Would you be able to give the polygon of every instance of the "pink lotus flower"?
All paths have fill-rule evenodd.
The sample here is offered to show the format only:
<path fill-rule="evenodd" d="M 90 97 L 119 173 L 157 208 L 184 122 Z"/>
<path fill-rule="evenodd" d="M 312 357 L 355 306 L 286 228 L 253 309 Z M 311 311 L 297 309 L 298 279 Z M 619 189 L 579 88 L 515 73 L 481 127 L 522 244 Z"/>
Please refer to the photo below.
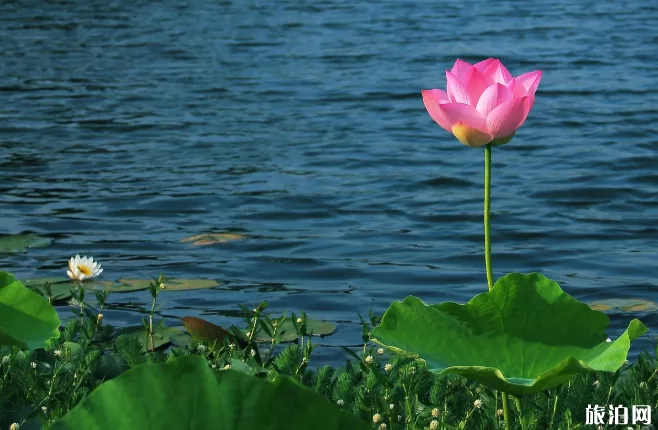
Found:
<path fill-rule="evenodd" d="M 452 132 L 459 141 L 470 147 L 480 147 L 490 143 L 494 145 L 501 145 L 510 141 L 516 131 L 525 121 L 533 105 L 536 91 L 540 81 L 542 72 L 536 71 L 513 77 L 501 62 L 496 59 L 490 58 L 473 65 L 458 59 L 455 63 L 451 71 L 446 71 L 447 83 L 447 93 L 440 89 L 422 90 L 423 101 L 431 118 L 446 130 Z"/>

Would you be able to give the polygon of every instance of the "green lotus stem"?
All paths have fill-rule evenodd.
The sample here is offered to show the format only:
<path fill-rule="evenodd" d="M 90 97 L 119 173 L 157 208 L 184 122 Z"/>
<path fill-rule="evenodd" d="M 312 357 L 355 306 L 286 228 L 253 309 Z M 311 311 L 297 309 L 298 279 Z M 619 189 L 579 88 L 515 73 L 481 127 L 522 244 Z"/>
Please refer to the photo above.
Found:
<path fill-rule="evenodd" d="M 516 407 L 519 415 L 519 419 L 521 423 L 521 426 L 522 430 L 526 430 L 527 427 L 524 415 L 523 414 L 522 400 L 521 397 L 517 396 L 513 396 L 515 401 Z"/>
<path fill-rule="evenodd" d="M 556 415 L 559 398 L 559 393 L 556 389 L 556 392 L 554 400 L 553 408 L 551 416 L 549 423 L 549 428 L 553 428 L 553 424 L 555 419 L 555 415 Z"/>
<path fill-rule="evenodd" d="M 508 402 L 508 396 L 506 393 L 502 392 L 502 401 L 504 414 L 505 426 L 506 430 L 511 430 L 511 419 Z"/>
<path fill-rule="evenodd" d="M 490 143 L 485 146 L 485 185 L 484 208 L 484 222 L 485 244 L 485 262 L 488 286 L 490 292 L 493 288 L 493 276 L 491 260 L 491 238 L 490 229 L 491 187 L 491 145 Z"/>

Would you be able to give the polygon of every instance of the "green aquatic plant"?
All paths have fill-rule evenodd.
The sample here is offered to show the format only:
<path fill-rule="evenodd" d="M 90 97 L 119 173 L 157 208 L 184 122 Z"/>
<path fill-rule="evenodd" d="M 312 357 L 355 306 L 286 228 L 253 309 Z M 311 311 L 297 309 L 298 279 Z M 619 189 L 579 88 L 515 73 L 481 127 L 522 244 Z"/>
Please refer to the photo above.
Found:
<path fill-rule="evenodd" d="M 527 275 L 513 273 L 500 278 L 490 292 L 480 294 L 464 305 L 448 302 L 437 305 L 427 305 L 413 296 L 393 304 L 384 315 L 381 323 L 372 333 L 373 340 L 384 345 L 393 345 L 402 352 L 412 351 L 426 362 L 430 370 L 444 374 L 458 374 L 498 390 L 517 396 L 532 394 L 556 387 L 578 374 L 590 371 L 616 372 L 625 362 L 631 341 L 646 333 L 647 329 L 638 319 L 632 320 L 626 331 L 614 341 L 607 342 L 608 317 L 569 296 L 554 282 L 539 274 L 534 273 Z M 426 333 L 432 333 L 430 340 Z"/>
<path fill-rule="evenodd" d="M 81 288 L 89 292 L 104 291 L 111 293 L 128 293 L 146 290 L 149 290 L 152 280 L 150 279 L 120 279 L 116 281 L 87 280 L 79 281 L 55 277 L 48 277 L 25 280 L 25 285 L 29 288 L 42 291 L 44 296 L 52 302 L 60 302 L 68 300 L 75 295 L 74 291 Z M 170 292 L 200 289 L 208 289 L 217 287 L 221 284 L 213 280 L 201 279 L 167 279 L 161 292 Z"/>
<path fill-rule="evenodd" d="M 60 320 L 55 310 L 48 301 L 28 289 L 10 273 L 0 271 L 0 345 L 15 345 L 29 349 L 34 349 L 43 346 L 46 342 L 59 337 Z"/>
<path fill-rule="evenodd" d="M 121 428 L 158 429 L 174 428 L 178 429 L 189 428 L 231 430 L 269 429 L 274 430 L 305 430 L 311 428 L 322 430 L 364 430 L 370 427 L 353 415 L 343 412 L 316 393 L 285 376 L 276 376 L 270 383 L 234 370 L 213 371 L 204 358 L 197 356 L 186 356 L 165 363 L 137 366 L 115 379 L 103 384 L 61 419 L 54 422 L 51 430 L 112 430 Z"/>
<path fill-rule="evenodd" d="M 369 337 L 383 319 L 371 313 L 367 320 L 363 320 L 362 348 L 344 348 L 351 358 L 341 367 L 313 364 L 316 347 L 312 342 L 314 338 L 306 329 L 308 318 L 303 312 L 294 318 L 293 330 L 298 338 L 296 342 L 283 344 L 275 328 L 281 327 L 288 316 L 271 317 L 265 313 L 267 306 L 263 302 L 254 309 L 242 306 L 244 318 L 242 326 L 222 329 L 231 336 L 213 340 L 202 336 L 200 342 L 176 326 L 154 325 L 155 335 L 160 333 L 170 341 L 149 349 L 145 337 L 145 327 L 115 328 L 108 324 L 106 318 L 98 318 L 108 297 L 75 296 L 82 301 L 95 297 L 97 309 L 90 303 L 72 308 L 85 316 L 70 319 L 63 328 L 61 336 L 48 344 L 45 349 L 25 350 L 15 346 L 0 347 L 0 429 L 17 422 L 24 429 L 48 428 L 55 420 L 63 417 L 109 380 L 125 375 L 129 369 L 176 361 L 180 357 L 191 355 L 201 358 L 213 372 L 227 369 L 271 382 L 282 375 L 292 378 L 320 394 L 342 411 L 356 416 L 380 429 L 412 430 L 432 428 L 453 428 L 468 429 L 499 428 L 503 423 L 501 393 L 453 374 L 442 374 L 434 363 L 399 354 L 389 354 L 382 348 L 371 347 Z M 525 428 L 575 429 L 582 425 L 587 404 L 655 404 L 658 399 L 658 367 L 655 359 L 642 354 L 635 364 L 613 373 L 589 372 L 578 375 L 558 387 L 523 396 L 524 414 L 509 410 L 510 418 L 525 423 Z M 257 327 L 256 335 L 271 333 L 274 340 L 265 354 L 259 351 L 260 342 L 248 342 L 247 329 Z M 417 332 L 428 333 L 434 328 L 424 324 Z M 284 404 L 274 403 L 278 408 L 288 408 Z M 618 351 L 610 351 L 605 354 L 619 355 Z M 388 325 L 388 315 L 381 327 Z"/>
<path fill-rule="evenodd" d="M 395 351 L 425 360 L 432 369 L 441 373 L 455 373 L 502 391 L 502 408 L 507 430 L 511 428 L 512 418 L 508 402 L 508 394 L 514 394 L 518 411 L 527 410 L 521 397 L 551 388 L 568 381 L 576 374 L 598 370 L 615 373 L 624 362 L 632 341 L 648 330 L 639 320 L 633 320 L 624 334 L 612 344 L 605 343 L 604 331 L 608 323 L 607 317 L 564 293 L 556 283 L 539 274 L 523 275 L 514 272 L 494 282 L 491 249 L 491 148 L 509 142 L 530 113 L 541 77 L 541 71 L 530 72 L 514 78 L 499 60 L 491 59 L 473 65 L 458 59 L 451 71 L 447 72 L 447 92 L 438 89 L 422 91 L 423 101 L 432 119 L 445 129 L 452 132 L 459 141 L 470 147 L 484 147 L 485 158 L 484 223 L 484 254 L 488 293 L 479 295 L 465 305 L 451 303 L 429 306 L 413 295 L 400 302 L 394 302 L 387 310 L 380 326 L 373 331 L 373 339 Z M 527 416 L 522 416 L 521 423 L 526 429 Z"/>

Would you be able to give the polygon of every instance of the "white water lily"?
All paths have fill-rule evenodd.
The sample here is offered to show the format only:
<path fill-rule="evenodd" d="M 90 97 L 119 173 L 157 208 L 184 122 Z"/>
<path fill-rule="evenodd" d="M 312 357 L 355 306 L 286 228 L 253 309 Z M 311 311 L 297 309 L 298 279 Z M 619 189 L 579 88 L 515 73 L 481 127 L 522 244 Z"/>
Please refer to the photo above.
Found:
<path fill-rule="evenodd" d="M 81 257 L 77 255 L 69 260 L 67 273 L 70 278 L 76 280 L 81 281 L 95 278 L 103 272 L 101 265 L 93 260 L 93 257 Z"/>

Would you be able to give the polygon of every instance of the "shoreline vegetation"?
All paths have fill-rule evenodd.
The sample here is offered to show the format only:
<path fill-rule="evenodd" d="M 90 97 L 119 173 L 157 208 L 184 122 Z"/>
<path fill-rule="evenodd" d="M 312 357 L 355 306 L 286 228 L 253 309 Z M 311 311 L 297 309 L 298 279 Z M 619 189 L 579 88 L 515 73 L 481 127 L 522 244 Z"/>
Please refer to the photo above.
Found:
<path fill-rule="evenodd" d="M 430 372 L 424 362 L 399 354 L 392 354 L 370 341 L 373 328 L 381 324 L 381 317 L 371 313 L 362 323 L 362 349 L 345 349 L 348 358 L 343 366 L 334 367 L 314 362 L 314 335 L 308 329 L 310 319 L 303 313 L 272 317 L 266 312 L 267 304 L 263 303 L 253 310 L 241 305 L 242 326 L 225 329 L 199 318 L 191 317 L 185 321 L 186 331 L 180 331 L 164 325 L 165 321 L 154 318 L 158 295 L 167 284 L 161 276 L 148 284 L 153 300 L 150 313 L 144 316 L 144 324 L 140 331 L 114 328 L 103 316 L 102 311 L 112 294 L 105 291 L 97 291 L 92 304 L 83 288 L 72 288 L 70 304 L 75 316 L 59 329 L 59 337 L 48 339 L 46 347 L 30 351 L 16 346 L 0 346 L 0 392 L 1 428 L 8 429 L 15 423 L 22 429 L 55 428 L 86 428 L 79 426 L 52 425 L 78 405 L 103 384 L 129 372 L 164 363 L 174 363 L 185 357 L 191 356 L 201 359 L 214 374 L 229 371 L 271 382 L 285 376 L 318 394 L 335 410 L 361 419 L 354 428 L 397 429 L 468 429 L 505 428 L 501 393 L 456 375 L 441 376 Z M 512 407 L 513 420 L 527 428 L 584 428 L 586 409 L 590 404 L 657 405 L 658 397 L 657 362 L 655 357 L 643 352 L 635 364 L 627 364 L 615 373 L 586 373 L 556 388 L 537 393 L 526 399 L 523 415 Z M 171 422 L 171 405 L 152 403 L 159 397 L 153 392 L 163 388 L 142 386 L 144 411 L 134 406 L 129 413 L 135 421 L 137 416 L 151 416 L 153 410 L 161 411 L 161 423 Z M 280 398 L 274 398 L 272 403 L 259 405 L 262 414 L 277 414 Z M 48 286 L 32 288 L 37 299 L 48 300 Z M 169 402 L 181 402 L 175 391 Z M 229 394 L 239 396 L 241 391 L 237 389 Z M 244 427 L 210 427 L 200 428 L 248 428 Z M 110 406 L 116 399 L 106 399 Z M 155 421 L 151 428 L 160 428 Z M 204 413 L 195 418 L 203 420 Z"/>
<path fill-rule="evenodd" d="M 323 397 L 334 409 L 359 418 L 364 426 L 353 428 L 398 429 L 472 429 L 505 428 L 501 393 L 456 375 L 443 376 L 430 372 L 425 362 L 400 354 L 393 354 L 371 342 L 373 328 L 381 325 L 381 317 L 370 313 L 362 322 L 362 348 L 346 349 L 347 359 L 343 366 L 334 367 L 314 362 L 315 337 L 309 326 L 319 327 L 304 313 L 273 317 L 267 313 L 267 303 L 252 309 L 241 305 L 240 312 L 244 320 L 241 327 L 222 328 L 197 317 L 186 317 L 184 330 L 166 326 L 165 321 L 155 318 L 158 296 L 166 287 L 166 279 L 159 277 L 148 284 L 153 299 L 150 313 L 144 315 L 143 326 L 127 330 L 114 327 L 103 316 L 102 312 L 113 292 L 99 291 L 87 296 L 81 285 L 70 290 L 71 299 L 58 303 L 71 306 L 75 316 L 59 329 L 57 337 L 47 340 L 44 347 L 31 350 L 7 345 L 0 347 L 0 428 L 9 428 L 16 423 L 22 429 L 57 428 L 87 428 L 83 426 L 52 426 L 103 384 L 135 370 L 164 363 L 173 363 L 189 355 L 201 359 L 214 374 L 229 371 L 271 382 L 284 375 Z M 590 404 L 658 405 L 658 364 L 655 357 L 643 352 L 635 364 L 627 364 L 615 373 L 586 373 L 561 386 L 535 394 L 525 400 L 525 413 L 511 409 L 512 419 L 527 428 L 584 429 L 586 409 Z M 163 388 L 142 386 L 143 399 L 154 398 L 139 409 L 136 400 L 131 408 L 130 419 L 151 415 L 153 410 L 160 410 L 163 426 L 172 419 L 170 402 L 180 402 L 180 393 L 171 392 L 172 398 L 158 405 L 154 392 Z M 52 289 L 47 285 L 30 287 L 35 300 L 52 301 Z M 260 415 L 275 414 L 280 406 L 275 398 L 272 403 L 260 405 Z M 108 422 L 96 428 L 114 428 L 114 423 Z M 239 397 L 242 393 L 237 389 L 228 394 Z M 209 422 L 209 428 L 248 428 L 244 427 L 213 427 Z M 153 428 L 166 428 L 151 422 Z M 107 407 L 117 400 L 110 398 Z"/>

